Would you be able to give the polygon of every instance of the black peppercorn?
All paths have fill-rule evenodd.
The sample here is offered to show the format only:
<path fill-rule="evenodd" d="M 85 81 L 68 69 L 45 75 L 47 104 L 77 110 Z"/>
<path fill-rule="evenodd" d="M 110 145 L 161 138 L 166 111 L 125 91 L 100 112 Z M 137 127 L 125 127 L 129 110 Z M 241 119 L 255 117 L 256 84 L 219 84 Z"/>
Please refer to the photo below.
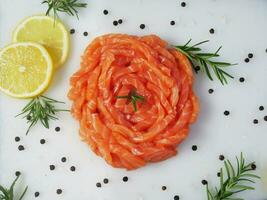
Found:
<path fill-rule="evenodd" d="M 164 191 L 168 188 L 166 186 L 162 186 L 162 190 Z"/>
<path fill-rule="evenodd" d="M 122 18 L 121 20 L 120 18 L 118 21 L 119 24 L 122 24 L 123 22 Z"/>
<path fill-rule="evenodd" d="M 35 192 L 34 195 L 36 197 L 37 197 L 41 194 L 39 192 Z"/>
<path fill-rule="evenodd" d="M 223 161 L 225 159 L 224 155 L 219 155 L 219 160 Z"/>
<path fill-rule="evenodd" d="M 171 22 L 170 20 L 170 25 L 173 25 L 171 26 L 175 25 L 175 21 L 173 19 Z"/>
<path fill-rule="evenodd" d="M 145 24 L 140 24 L 140 28 L 143 29 L 145 28 Z"/>
<path fill-rule="evenodd" d="M 244 82 L 245 80 L 245 78 L 244 77 L 240 77 L 239 80 L 240 82 Z"/>
<path fill-rule="evenodd" d="M 103 14 L 106 15 L 108 14 L 108 10 L 104 9 L 106 10 L 103 10 Z"/>
<path fill-rule="evenodd" d="M 29 121 L 30 121 L 32 117 L 29 115 L 25 118 Z"/>
<path fill-rule="evenodd" d="M 264 110 L 264 106 L 259 106 L 259 110 L 262 111 Z"/>
<path fill-rule="evenodd" d="M 128 177 L 126 176 L 124 176 L 122 180 L 124 181 L 122 182 L 127 182 L 128 181 Z"/>
<path fill-rule="evenodd" d="M 55 130 L 57 132 L 61 131 L 60 130 L 60 127 L 56 127 Z"/>
<path fill-rule="evenodd" d="M 193 145 L 192 148 L 193 151 L 196 151 L 197 149 L 197 145 Z"/>
<path fill-rule="evenodd" d="M 177 195 L 175 195 L 174 198 L 174 200 L 179 200 L 181 198 Z"/>
<path fill-rule="evenodd" d="M 55 168 L 55 165 L 50 165 L 49 167 L 52 172 Z"/>
<path fill-rule="evenodd" d="M 45 142 L 45 139 L 41 139 L 40 142 L 40 144 L 45 144 L 46 140 Z"/>
<path fill-rule="evenodd" d="M 258 124 L 258 120 L 256 119 L 254 119 L 253 122 L 254 124 Z"/>
<path fill-rule="evenodd" d="M 20 141 L 20 137 L 16 136 L 18 137 L 15 137 L 15 141 L 18 142 Z"/>
<path fill-rule="evenodd" d="M 75 166 L 71 166 L 70 169 L 71 171 L 75 171 L 76 170 Z"/>
<path fill-rule="evenodd" d="M 251 164 L 251 168 L 252 170 L 256 170 L 256 166 L 253 162 L 253 164 Z"/>
<path fill-rule="evenodd" d="M 205 180 L 203 180 L 200 182 L 204 185 L 207 185 L 209 183 Z"/>
<path fill-rule="evenodd" d="M 71 29 L 70 32 L 70 34 L 74 34 L 75 33 L 75 29 Z"/>
<path fill-rule="evenodd" d="M 97 182 L 99 183 L 96 183 L 96 187 L 100 187 L 99 188 L 101 187 L 101 183 Z"/>
<path fill-rule="evenodd" d="M 88 36 L 88 32 L 84 32 L 83 34 L 84 36 Z"/>
<path fill-rule="evenodd" d="M 113 25 L 116 26 L 118 25 L 118 21 L 114 20 L 116 21 L 113 21 Z"/>
<path fill-rule="evenodd" d="M 214 34 L 215 32 L 216 31 L 212 28 L 209 30 L 210 34 Z"/>
<path fill-rule="evenodd" d="M 219 171 L 217 174 L 217 175 L 219 178 L 221 174 L 220 173 Z"/>
<path fill-rule="evenodd" d="M 62 157 L 61 160 L 62 162 L 66 162 L 67 158 L 66 160 L 66 157 Z"/>
<path fill-rule="evenodd" d="M 210 89 L 208 90 L 209 94 L 211 94 L 215 91 L 212 89 Z"/>
<path fill-rule="evenodd" d="M 245 58 L 244 61 L 247 63 L 250 61 L 249 58 Z"/>
<path fill-rule="evenodd" d="M 248 56 L 248 58 L 253 58 L 253 54 L 251 53 L 249 53 Z"/>
<path fill-rule="evenodd" d="M 227 110 L 225 110 L 224 113 L 225 116 L 227 116 L 231 113 Z"/>
<path fill-rule="evenodd" d="M 104 178 L 103 181 L 104 184 L 106 184 L 110 181 L 106 178 Z"/>
<path fill-rule="evenodd" d="M 25 149 L 23 145 L 19 145 L 18 148 L 19 151 L 23 151 Z"/>
<path fill-rule="evenodd" d="M 264 116 L 264 120 L 267 121 L 267 116 Z"/>
<path fill-rule="evenodd" d="M 20 171 L 16 171 L 15 174 L 16 176 L 20 176 L 21 174 L 21 172 Z"/>
<path fill-rule="evenodd" d="M 183 1 L 181 4 L 182 7 L 185 7 L 186 5 L 185 1 L 184 3 Z"/>
<path fill-rule="evenodd" d="M 56 192 L 57 194 L 61 194 L 62 193 L 62 189 L 57 189 Z"/>

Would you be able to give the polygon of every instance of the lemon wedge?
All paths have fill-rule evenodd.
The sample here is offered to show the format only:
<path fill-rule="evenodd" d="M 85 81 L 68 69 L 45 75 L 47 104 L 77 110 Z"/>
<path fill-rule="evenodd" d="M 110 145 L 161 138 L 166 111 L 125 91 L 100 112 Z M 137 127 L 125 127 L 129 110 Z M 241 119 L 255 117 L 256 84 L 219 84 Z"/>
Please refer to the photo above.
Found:
<path fill-rule="evenodd" d="M 53 63 L 51 58 L 47 50 L 42 46 L 36 43 L 27 42 L 25 43 L 15 43 L 10 45 L 6 47 L 0 51 L 0 90 L 10 96 L 18 98 L 28 98 L 37 96 L 43 92 L 49 85 L 51 81 L 53 73 Z"/>
<path fill-rule="evenodd" d="M 25 19 L 16 27 L 13 33 L 13 42 L 34 42 L 38 43 L 42 45 L 47 49 L 51 56 L 54 64 L 56 68 L 62 65 L 66 60 L 69 52 L 70 44 L 69 34 L 64 25 L 59 21 L 54 21 L 54 19 L 48 16 L 38 15 L 36 16 L 32 16 Z"/>

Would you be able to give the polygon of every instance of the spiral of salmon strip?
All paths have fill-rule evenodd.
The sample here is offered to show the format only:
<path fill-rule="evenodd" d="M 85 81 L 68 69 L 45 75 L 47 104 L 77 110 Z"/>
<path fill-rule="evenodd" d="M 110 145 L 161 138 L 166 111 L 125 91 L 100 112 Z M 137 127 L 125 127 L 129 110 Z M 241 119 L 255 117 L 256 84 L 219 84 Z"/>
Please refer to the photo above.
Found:
<path fill-rule="evenodd" d="M 104 158 L 106 162 L 114 167 L 132 170 L 143 166 L 150 162 L 156 162 L 164 160 L 177 154 L 177 147 L 187 136 L 189 132 L 189 127 L 197 118 L 199 111 L 199 102 L 193 91 L 192 86 L 194 79 L 191 65 L 186 56 L 174 49 L 168 47 L 167 43 L 155 35 L 151 35 L 140 37 L 123 34 L 108 34 L 96 38 L 89 45 L 82 56 L 80 68 L 70 79 L 71 87 L 68 96 L 73 102 L 71 113 L 80 123 L 80 135 L 83 141 L 87 143 L 96 154 Z M 128 95 L 133 88 L 146 100 L 137 102 L 137 110 L 134 110 L 133 106 L 128 100 L 116 97 Z"/>

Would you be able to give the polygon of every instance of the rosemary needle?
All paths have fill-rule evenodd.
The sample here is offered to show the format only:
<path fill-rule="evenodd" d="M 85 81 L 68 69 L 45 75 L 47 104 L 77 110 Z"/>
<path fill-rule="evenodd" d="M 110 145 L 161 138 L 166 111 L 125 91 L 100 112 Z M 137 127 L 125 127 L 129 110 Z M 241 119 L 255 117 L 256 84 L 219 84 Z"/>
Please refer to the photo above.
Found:
<path fill-rule="evenodd" d="M 23 115 L 23 118 L 26 118 L 28 124 L 29 123 L 30 124 L 26 132 L 26 136 L 27 135 L 32 127 L 37 124 L 38 121 L 40 121 L 44 127 L 48 129 L 49 127 L 49 121 L 52 120 L 57 120 L 56 114 L 59 112 L 64 111 L 68 111 L 70 110 L 58 109 L 56 108 L 55 104 L 62 104 L 65 102 L 58 101 L 44 96 L 40 96 L 33 99 L 23 108 L 21 113 L 16 116 L 16 117 L 22 115 Z"/>
<path fill-rule="evenodd" d="M 189 45 L 191 41 L 191 38 L 185 45 L 181 46 L 175 46 L 175 48 L 186 56 L 192 64 L 194 68 L 195 69 L 199 68 L 196 66 L 199 66 L 202 72 L 205 72 L 209 79 L 213 81 L 213 76 L 211 75 L 211 71 L 214 71 L 213 72 L 218 79 L 223 85 L 228 83 L 227 82 L 227 78 L 234 78 L 234 77 L 225 71 L 225 68 L 230 66 L 235 65 L 230 63 L 213 61 L 212 59 L 221 56 L 218 54 L 221 48 L 220 46 L 215 53 L 204 53 L 200 52 L 203 51 L 199 47 L 200 45 L 208 42 L 208 40 L 200 42 L 191 46 Z"/>
<path fill-rule="evenodd" d="M 61 12 L 66 13 L 71 16 L 76 16 L 78 19 L 78 9 L 81 8 L 85 8 L 87 7 L 87 3 L 82 3 L 78 1 L 80 0 L 45 0 L 41 3 L 43 4 L 47 4 L 48 6 L 48 8 L 46 12 L 46 15 L 50 15 L 51 11 L 53 14 L 55 19 L 59 17 L 59 14 L 57 13 Z"/>
<path fill-rule="evenodd" d="M 224 161 L 224 171 L 222 167 L 220 170 L 220 183 L 219 188 L 215 187 L 215 189 L 211 190 L 208 185 L 208 183 L 206 187 L 207 197 L 208 200 L 244 200 L 241 198 L 232 197 L 232 196 L 238 193 L 248 190 L 254 190 L 254 187 L 253 187 L 248 184 L 252 184 L 255 183 L 255 179 L 259 179 L 260 177 L 256 175 L 252 172 L 254 170 L 253 166 L 254 162 L 250 163 L 246 163 L 242 153 L 241 152 L 240 158 L 236 157 L 236 168 L 234 168 L 234 165 L 228 160 Z M 224 177 L 224 173 L 226 173 L 227 177 Z"/>
<path fill-rule="evenodd" d="M 9 188 L 6 188 L 0 185 L 0 200 L 15 200 L 14 195 L 15 197 L 14 192 L 14 187 L 16 183 L 20 176 L 21 175 L 17 176 L 15 180 L 13 182 Z M 24 191 L 23 192 L 18 199 L 18 200 L 22 200 L 27 191 L 28 187 L 29 186 L 25 187 Z"/>
<path fill-rule="evenodd" d="M 135 89 L 134 89 L 130 91 L 128 95 L 124 96 L 118 96 L 115 98 L 127 99 L 129 103 L 132 103 L 133 105 L 134 110 L 136 113 L 137 109 L 137 103 L 138 101 L 143 102 L 144 102 L 145 98 L 144 96 L 138 94 Z"/>

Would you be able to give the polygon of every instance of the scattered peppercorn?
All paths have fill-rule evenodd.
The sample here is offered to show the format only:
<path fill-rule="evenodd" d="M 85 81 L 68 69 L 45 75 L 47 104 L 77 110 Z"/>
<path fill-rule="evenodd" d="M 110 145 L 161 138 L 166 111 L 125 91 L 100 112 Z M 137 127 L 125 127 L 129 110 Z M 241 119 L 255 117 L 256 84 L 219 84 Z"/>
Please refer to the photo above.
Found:
<path fill-rule="evenodd" d="M 75 171 L 76 170 L 75 166 L 71 166 L 70 169 L 71 171 Z"/>
<path fill-rule="evenodd" d="M 16 136 L 15 139 L 16 142 L 19 142 L 20 141 L 20 137 Z"/>
<path fill-rule="evenodd" d="M 249 58 L 245 58 L 244 61 L 247 63 L 250 61 Z"/>
<path fill-rule="evenodd" d="M 30 121 L 32 117 L 29 115 L 25 118 L 29 121 Z"/>
<path fill-rule="evenodd" d="M 253 122 L 254 124 L 258 124 L 258 120 L 256 119 L 254 119 Z"/>
<path fill-rule="evenodd" d="M 34 195 L 36 197 L 37 197 L 41 194 L 39 192 L 35 192 Z"/>
<path fill-rule="evenodd" d="M 267 47 L 265 51 L 267 54 Z"/>
<path fill-rule="evenodd" d="M 200 182 L 204 185 L 207 185 L 209 183 L 205 180 L 203 180 Z"/>
<path fill-rule="evenodd" d="M 209 30 L 210 34 L 214 34 L 215 32 L 216 31 L 212 28 Z"/>
<path fill-rule="evenodd" d="M 186 5 L 185 1 L 184 3 L 183 1 L 181 4 L 182 7 L 185 7 Z"/>
<path fill-rule="evenodd" d="M 96 187 L 100 187 L 99 188 L 101 187 L 101 183 L 97 182 L 99 183 L 96 183 Z"/>
<path fill-rule="evenodd" d="M 145 24 L 140 24 L 140 28 L 143 29 L 145 29 Z"/>
<path fill-rule="evenodd" d="M 210 89 L 208 90 L 209 94 L 211 94 L 215 91 L 212 89 Z"/>
<path fill-rule="evenodd" d="M 197 145 L 193 145 L 192 148 L 193 151 L 196 151 L 197 149 Z"/>
<path fill-rule="evenodd" d="M 62 189 L 57 189 L 56 192 L 58 194 L 62 194 Z"/>
<path fill-rule="evenodd" d="M 179 200 L 181 198 L 177 195 L 175 195 L 174 198 L 174 200 Z"/>
<path fill-rule="evenodd" d="M 225 159 L 224 155 L 219 155 L 219 160 L 223 161 Z"/>
<path fill-rule="evenodd" d="M 221 177 L 219 176 L 221 175 L 219 171 L 217 174 L 217 177 Z"/>
<path fill-rule="evenodd" d="M 40 144 L 45 144 L 46 140 L 45 142 L 45 139 L 41 139 L 40 142 Z"/>
<path fill-rule="evenodd" d="M 108 10 L 104 9 L 106 10 L 103 10 L 103 14 L 106 15 L 108 14 Z"/>
<path fill-rule="evenodd" d="M 256 166 L 253 162 L 253 164 L 251 164 L 251 168 L 252 170 L 256 170 Z"/>
<path fill-rule="evenodd" d="M 121 20 L 120 18 L 118 21 L 119 24 L 122 24 L 123 22 L 122 18 Z"/>
<path fill-rule="evenodd" d="M 55 165 L 50 165 L 49 167 L 52 172 L 55 168 Z"/>
<path fill-rule="evenodd" d="M 85 31 L 83 34 L 84 36 L 88 36 L 88 32 Z"/>
<path fill-rule="evenodd" d="M 57 132 L 61 131 L 60 130 L 60 127 L 56 127 L 55 130 Z"/>
<path fill-rule="evenodd" d="M 114 26 L 117 26 L 118 25 L 118 21 L 114 20 L 113 23 Z"/>
<path fill-rule="evenodd" d="M 23 145 L 19 145 L 18 148 L 19 152 L 20 151 L 26 150 L 25 149 Z"/>
<path fill-rule="evenodd" d="M 248 58 L 253 58 L 253 54 L 251 53 L 249 53 L 248 56 Z"/>
<path fill-rule="evenodd" d="M 75 29 L 71 29 L 70 32 L 70 34 L 74 34 L 75 33 Z"/>
<path fill-rule="evenodd" d="M 259 110 L 262 111 L 264 110 L 264 106 L 259 106 Z"/>
<path fill-rule="evenodd" d="M 244 82 L 245 80 L 245 78 L 244 77 L 240 77 L 239 80 L 240 82 Z"/>
<path fill-rule="evenodd" d="M 16 171 L 15 174 L 16 176 L 20 176 L 21 174 L 21 172 L 20 171 Z"/>
<path fill-rule="evenodd" d="M 264 120 L 267 121 L 267 116 L 264 116 Z"/>
<path fill-rule="evenodd" d="M 171 26 L 175 25 L 175 21 L 173 19 L 171 22 L 170 20 L 170 25 L 173 25 Z"/>
<path fill-rule="evenodd" d="M 227 116 L 231 113 L 227 110 L 225 110 L 224 113 L 225 116 Z"/>
<path fill-rule="evenodd" d="M 106 178 L 104 178 L 103 181 L 104 184 L 106 184 L 110 181 Z"/>
<path fill-rule="evenodd" d="M 126 176 L 124 176 L 122 180 L 125 182 L 129 181 L 128 180 L 128 177 Z"/>
<path fill-rule="evenodd" d="M 166 186 L 162 186 L 162 190 L 164 191 L 168 188 Z"/>
<path fill-rule="evenodd" d="M 195 66 L 194 69 L 196 73 L 200 70 L 200 66 Z"/>
<path fill-rule="evenodd" d="M 67 158 L 66 160 L 66 157 L 62 157 L 61 160 L 62 162 L 66 162 Z"/>

